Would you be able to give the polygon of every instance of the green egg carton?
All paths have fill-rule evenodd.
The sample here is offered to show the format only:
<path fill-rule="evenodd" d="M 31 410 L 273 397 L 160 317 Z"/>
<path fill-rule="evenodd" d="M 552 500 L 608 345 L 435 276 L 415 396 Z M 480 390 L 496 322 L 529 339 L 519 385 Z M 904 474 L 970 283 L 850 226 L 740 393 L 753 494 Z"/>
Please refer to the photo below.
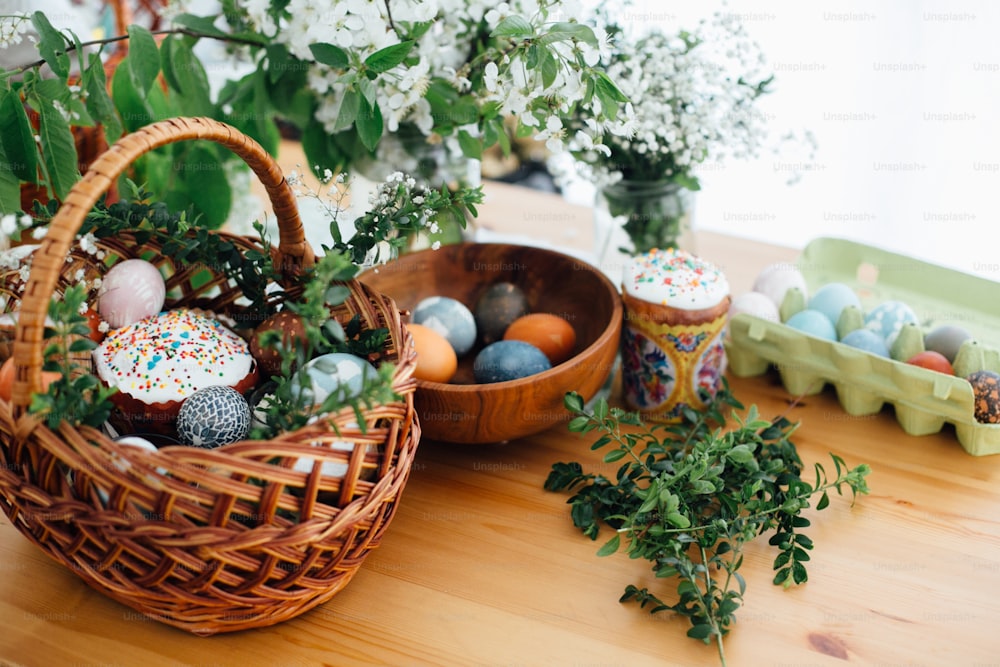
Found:
<path fill-rule="evenodd" d="M 889 359 L 839 343 L 804 334 L 787 326 L 745 314 L 731 318 L 726 346 L 730 372 L 739 377 L 758 376 L 775 366 L 787 391 L 793 395 L 815 395 L 831 384 L 845 413 L 856 417 L 878 413 L 886 402 L 893 405 L 898 424 L 911 436 L 938 433 L 946 422 L 954 425 L 958 441 L 969 454 L 977 456 L 1000 453 L 1000 424 L 981 424 L 974 418 L 973 391 L 964 377 L 975 370 L 1000 370 L 1000 283 L 866 245 L 835 238 L 817 238 L 804 249 L 797 263 L 811 293 L 826 283 L 841 282 L 855 289 L 866 312 L 883 301 L 898 300 L 908 304 L 918 316 L 919 326 L 910 325 L 900 335 Z M 974 338 L 963 344 L 955 361 L 956 377 L 900 362 L 923 349 L 923 333 L 946 323 L 967 329 Z M 805 300 L 798 290 L 791 291 L 782 305 L 783 320 L 804 307 Z M 857 313 L 843 315 L 837 327 L 841 336 L 860 325 Z"/>

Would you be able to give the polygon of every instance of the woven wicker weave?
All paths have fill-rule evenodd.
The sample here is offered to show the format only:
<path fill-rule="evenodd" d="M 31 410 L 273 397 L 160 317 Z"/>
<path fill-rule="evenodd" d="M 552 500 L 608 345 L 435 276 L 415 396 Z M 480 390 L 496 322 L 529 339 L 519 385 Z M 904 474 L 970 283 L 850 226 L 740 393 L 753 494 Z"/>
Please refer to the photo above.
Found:
<path fill-rule="evenodd" d="M 30 277 L 18 303 L 20 314 L 13 344 L 16 374 L 12 403 L 0 402 L 0 503 L 15 527 L 97 590 L 153 618 L 201 635 L 269 625 L 291 618 L 327 600 L 348 583 L 370 550 L 377 546 L 398 504 L 420 436 L 412 402 L 414 353 L 394 303 L 357 282 L 349 281 L 350 298 L 333 313 L 343 322 L 358 313 L 365 328 L 386 327 L 390 334 L 378 362 L 396 363 L 393 386 L 400 400 L 364 411 L 364 433 L 350 408 L 270 441 L 243 441 L 213 450 L 173 446 L 150 452 L 111 441 L 100 430 L 63 424 L 54 432 L 27 411 L 33 391 L 40 386 L 43 351 L 43 324 L 49 302 L 83 259 L 67 262 L 78 229 L 96 201 L 133 159 L 158 146 L 186 139 L 209 139 L 233 150 L 245 160 L 264 183 L 279 220 L 278 264 L 293 274 L 314 260 L 298 218 L 294 196 L 277 166 L 259 145 L 233 128 L 209 119 L 195 118 L 159 122 L 121 139 L 96 161 L 66 199 L 33 257 Z M 108 255 L 120 259 L 142 255 L 159 265 L 168 280 L 168 307 L 196 305 L 239 318 L 240 294 L 221 277 L 194 288 L 190 282 L 194 271 L 157 254 L 155 244 L 136 246 L 126 234 L 102 244 Z M 347 470 L 343 477 L 321 475 L 322 463 L 338 463 Z M 249 238 L 229 237 L 241 250 L 260 246 Z M 312 461 L 308 474 L 291 469 L 298 459 Z M 322 445 L 344 441 L 357 444 L 351 452 Z"/>

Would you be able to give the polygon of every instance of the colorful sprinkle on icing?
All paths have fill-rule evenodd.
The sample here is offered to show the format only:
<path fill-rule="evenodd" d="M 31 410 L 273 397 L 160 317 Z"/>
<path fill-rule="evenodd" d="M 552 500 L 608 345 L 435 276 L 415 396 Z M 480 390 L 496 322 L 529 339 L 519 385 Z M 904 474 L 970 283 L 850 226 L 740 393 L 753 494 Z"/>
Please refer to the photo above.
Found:
<path fill-rule="evenodd" d="M 187 309 L 177 309 L 164 312 L 110 332 L 101 345 L 93 354 L 98 375 L 109 384 L 117 386 L 120 391 L 149 402 L 164 402 L 181 400 L 201 388 L 220 384 L 223 377 L 222 384 L 235 385 L 252 371 L 252 359 L 246 342 L 217 321 Z"/>
<path fill-rule="evenodd" d="M 714 265 L 680 249 L 654 250 L 633 258 L 625 271 L 623 287 L 629 295 L 649 302 L 687 310 L 697 310 L 714 307 L 729 294 L 729 285 L 723 273 Z"/>

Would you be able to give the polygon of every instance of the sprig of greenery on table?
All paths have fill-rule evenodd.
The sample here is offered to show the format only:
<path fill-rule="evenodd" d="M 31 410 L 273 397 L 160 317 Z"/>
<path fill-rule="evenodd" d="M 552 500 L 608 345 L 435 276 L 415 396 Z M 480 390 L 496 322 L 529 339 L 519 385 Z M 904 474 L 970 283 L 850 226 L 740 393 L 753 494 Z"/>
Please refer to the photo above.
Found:
<path fill-rule="evenodd" d="M 578 394 L 568 393 L 564 403 L 574 416 L 568 429 L 580 433 L 601 432 L 591 449 L 609 448 L 603 459 L 605 463 L 624 461 L 613 480 L 599 474 L 585 473 L 579 463 L 555 463 L 544 485 L 550 491 L 575 491 L 570 500 L 572 521 L 591 539 L 596 539 L 603 523 L 617 531 L 598 551 L 599 556 L 613 555 L 623 547 L 631 558 L 649 560 L 657 577 L 676 581 L 676 601 L 669 603 L 647 589 L 628 585 L 620 601 L 636 601 L 652 613 L 671 611 L 690 620 L 689 636 L 707 643 L 716 642 L 721 662 L 725 665 L 723 638 L 729 631 L 744 598 L 746 583 L 739 571 L 743 563 L 743 545 L 768 532 L 770 545 L 778 548 L 773 583 L 787 586 L 806 582 L 812 540 L 801 531 L 811 523 L 802 513 L 818 495 L 817 511 L 829 505 L 829 491 L 867 494 L 867 463 L 849 469 L 841 457 L 831 454 L 836 474 L 831 480 L 821 464 L 815 463 L 813 483 L 802 479 L 802 462 L 790 437 L 796 426 L 783 417 L 770 421 L 760 419 L 755 405 L 741 419 L 735 411 L 744 409 L 725 385 L 703 413 L 685 410 L 680 425 L 646 425 L 637 413 L 611 408 L 601 399 L 590 412 Z M 726 411 L 732 411 L 735 425 L 727 429 Z"/>

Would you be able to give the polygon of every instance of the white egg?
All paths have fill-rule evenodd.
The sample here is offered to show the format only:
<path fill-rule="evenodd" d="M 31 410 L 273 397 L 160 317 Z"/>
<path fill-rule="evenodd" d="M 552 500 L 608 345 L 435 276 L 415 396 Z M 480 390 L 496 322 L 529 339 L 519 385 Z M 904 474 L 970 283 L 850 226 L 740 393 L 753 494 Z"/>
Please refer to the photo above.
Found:
<path fill-rule="evenodd" d="M 747 292 L 733 299 L 728 312 L 730 318 L 740 314 L 747 314 L 771 321 L 780 323 L 780 319 L 778 307 L 770 298 L 763 294 L 758 292 Z"/>
<path fill-rule="evenodd" d="M 794 264 L 786 263 L 775 263 L 767 266 L 759 273 L 752 287 L 752 291 L 763 294 L 773 302 L 779 309 L 788 289 L 797 288 L 802 292 L 804 297 L 808 298 L 808 288 L 804 277 L 800 271 Z"/>

